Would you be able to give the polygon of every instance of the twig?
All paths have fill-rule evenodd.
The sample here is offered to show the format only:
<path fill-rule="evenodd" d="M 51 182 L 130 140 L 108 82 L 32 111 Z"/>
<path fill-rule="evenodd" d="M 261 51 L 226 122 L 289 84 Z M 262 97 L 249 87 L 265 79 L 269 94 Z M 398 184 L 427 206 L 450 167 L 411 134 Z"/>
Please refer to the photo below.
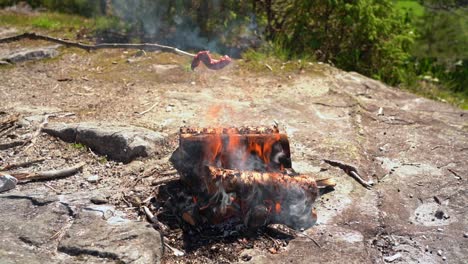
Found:
<path fill-rule="evenodd" d="M 165 237 L 163 238 L 164 242 L 164 245 L 170 249 L 171 249 L 175 256 L 184 256 L 185 254 L 186 253 L 180 250 L 170 246 L 168 243 L 169 240 Z"/>
<path fill-rule="evenodd" d="M 269 65 L 267 63 L 263 64 L 271 71 L 273 71 L 273 68 Z"/>
<path fill-rule="evenodd" d="M 15 125 L 11 125 L 11 126 L 7 128 L 2 131 L 1 130 L 0 137 L 0 138 L 4 136 L 5 136 L 9 135 L 12 131 L 16 129 L 18 127 Z"/>
<path fill-rule="evenodd" d="M 82 49 L 88 51 L 100 49 L 113 48 L 136 49 L 150 51 L 158 50 L 166 52 L 171 52 L 177 54 L 191 57 L 195 57 L 196 55 L 191 53 L 180 50 L 174 47 L 162 45 L 151 43 L 133 44 L 127 43 L 103 43 L 94 45 L 90 44 L 85 44 L 48 36 L 34 33 L 32 32 L 27 32 L 22 34 L 14 36 L 4 38 L 0 38 L 0 43 L 6 43 L 10 42 L 17 41 L 24 39 L 43 40 L 60 44 L 70 47 L 74 47 Z"/>
<path fill-rule="evenodd" d="M 2 167 L 0 167 L 0 171 L 11 170 L 17 168 L 23 167 L 27 167 L 33 164 L 42 162 L 46 159 L 41 158 L 41 159 L 34 160 L 20 163 L 14 164 L 9 164 Z"/>
<path fill-rule="evenodd" d="M 362 178 L 357 171 L 356 167 L 353 166 L 342 162 L 341 161 L 331 160 L 324 159 L 324 162 L 328 163 L 330 165 L 335 167 L 339 167 L 341 169 L 347 174 L 351 176 L 357 180 L 360 184 L 369 189 L 374 185 L 372 184 L 374 184 L 372 180 L 367 181 Z"/>
<path fill-rule="evenodd" d="M 283 234 L 285 234 L 294 237 L 301 236 L 305 237 L 309 239 L 317 245 L 317 247 L 321 248 L 321 246 L 315 239 L 304 233 L 300 232 L 297 231 L 285 225 L 277 224 L 272 224 L 267 227 L 275 230 Z"/>
<path fill-rule="evenodd" d="M 151 212 L 147 206 L 141 206 L 141 208 L 145 214 L 147 218 L 148 221 L 152 223 L 154 223 L 154 214 Z"/>
<path fill-rule="evenodd" d="M 18 179 L 20 181 L 41 180 L 47 180 L 65 177 L 71 176 L 75 174 L 82 169 L 82 168 L 86 163 L 83 162 L 71 167 L 59 170 L 53 170 L 40 172 L 24 173 L 20 172 L 16 173 L 11 173 L 11 175 Z"/>
<path fill-rule="evenodd" d="M 44 186 L 50 189 L 56 193 L 58 194 L 61 193 L 61 192 L 50 185 L 46 183 L 45 182 Z"/>
<path fill-rule="evenodd" d="M 317 247 L 322 248 L 321 246 L 316 240 L 305 233 L 299 233 L 298 231 L 298 234 L 302 235 L 307 238 L 311 240 Z"/>
<path fill-rule="evenodd" d="M 449 168 L 447 170 L 452 173 L 452 174 L 460 179 L 462 178 L 458 173 L 453 170 Z"/>
<path fill-rule="evenodd" d="M 174 181 L 180 180 L 180 176 L 178 175 L 174 175 L 176 176 L 169 176 L 163 177 L 159 179 L 154 180 L 151 184 L 152 186 L 156 186 L 168 183 Z"/>
<path fill-rule="evenodd" d="M 169 227 L 159 221 L 149 209 L 147 206 L 141 206 L 140 208 L 142 209 L 146 216 L 148 221 L 151 223 L 152 223 L 157 226 L 160 231 L 161 231 L 163 235 L 168 233 Z"/>
<path fill-rule="evenodd" d="M 156 224 L 164 234 L 168 229 L 166 226 L 161 223 L 155 218 L 153 213 L 149 210 L 149 208 L 145 206 L 141 206 L 140 208 L 142 209 L 146 216 L 149 222 Z M 185 254 L 186 253 L 178 249 L 172 247 L 168 244 L 169 240 L 165 237 L 163 236 L 164 245 L 173 251 L 173 252 L 175 256 L 184 256 Z M 163 226 L 164 226 L 164 228 L 160 228 Z"/>
<path fill-rule="evenodd" d="M 0 150 L 4 150 L 12 148 L 19 146 L 21 146 L 25 144 L 27 144 L 28 141 L 15 141 L 11 142 L 2 144 L 0 144 Z"/>
<path fill-rule="evenodd" d="M 143 115 L 149 112 L 155 108 L 159 102 L 154 103 L 149 109 L 148 109 L 140 113 L 139 114 L 139 115 Z"/>

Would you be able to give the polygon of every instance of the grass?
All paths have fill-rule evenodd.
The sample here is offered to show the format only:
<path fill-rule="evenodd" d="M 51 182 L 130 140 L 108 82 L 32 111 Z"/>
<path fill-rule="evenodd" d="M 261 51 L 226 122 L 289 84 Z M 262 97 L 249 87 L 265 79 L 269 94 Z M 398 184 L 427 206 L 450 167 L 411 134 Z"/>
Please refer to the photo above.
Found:
<path fill-rule="evenodd" d="M 467 94 L 461 93 L 456 93 L 438 85 L 424 82 L 425 81 L 420 81 L 417 85 L 409 87 L 403 87 L 403 89 L 415 94 L 434 100 L 448 103 L 456 106 L 464 110 L 468 110 L 468 98 Z"/>
<path fill-rule="evenodd" d="M 0 11 L 0 24 L 4 26 L 8 26 L 26 29 L 30 28 L 35 29 L 43 29 L 53 31 L 63 31 L 63 32 L 81 29 L 82 28 L 93 28 L 94 23 L 93 19 L 89 19 L 81 16 L 66 14 L 57 13 L 51 12 L 47 12 L 31 14 L 25 14 Z"/>
<path fill-rule="evenodd" d="M 277 49 L 273 50 L 263 51 L 248 50 L 242 54 L 243 61 L 240 63 L 243 68 L 249 71 L 254 72 L 262 72 L 285 73 L 296 72 L 302 70 L 307 70 L 307 69 L 311 62 L 316 61 L 309 57 L 293 58 L 289 58 L 285 51 Z"/>

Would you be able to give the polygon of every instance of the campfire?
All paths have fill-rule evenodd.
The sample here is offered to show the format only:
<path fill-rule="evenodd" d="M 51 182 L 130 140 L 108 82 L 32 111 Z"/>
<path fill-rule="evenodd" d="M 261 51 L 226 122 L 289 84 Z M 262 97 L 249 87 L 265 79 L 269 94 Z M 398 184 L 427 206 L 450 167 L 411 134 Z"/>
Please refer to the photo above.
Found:
<path fill-rule="evenodd" d="M 180 138 L 179 147 L 173 155 L 171 160 L 181 176 L 181 181 L 184 187 L 185 199 L 179 199 L 177 215 L 187 224 L 191 226 L 201 226 L 207 224 L 218 224 L 235 221 L 239 222 L 249 229 L 256 229 L 271 224 L 283 224 L 295 229 L 308 228 L 316 223 L 317 217 L 314 208 L 314 203 L 323 188 L 328 188 L 336 185 L 329 179 L 315 180 L 309 176 L 296 173 L 292 168 L 289 140 L 286 134 L 280 133 L 277 127 L 202 128 L 194 128 L 182 127 L 180 131 Z"/>

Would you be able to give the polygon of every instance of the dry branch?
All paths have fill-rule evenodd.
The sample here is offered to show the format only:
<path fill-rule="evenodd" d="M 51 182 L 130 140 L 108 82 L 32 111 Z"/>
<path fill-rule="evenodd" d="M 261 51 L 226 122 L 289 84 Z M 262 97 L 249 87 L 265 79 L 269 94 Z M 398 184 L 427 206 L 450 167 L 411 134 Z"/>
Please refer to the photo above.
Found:
<path fill-rule="evenodd" d="M 75 174 L 82 169 L 82 167 L 86 164 L 83 162 L 74 166 L 67 168 L 59 170 L 54 170 L 39 172 L 29 172 L 22 173 L 24 172 L 11 173 L 10 175 L 15 177 L 16 178 L 20 181 L 41 180 L 48 180 L 65 177 L 71 176 Z"/>
<path fill-rule="evenodd" d="M 51 37 L 46 35 L 37 34 L 37 33 L 26 32 L 22 34 L 14 36 L 4 38 L 0 38 L 0 43 L 5 43 L 22 40 L 23 39 L 42 40 L 60 44 L 64 45 L 68 47 L 73 47 L 83 49 L 87 51 L 95 50 L 100 49 L 117 48 L 130 49 L 136 49 L 149 51 L 153 51 L 158 50 L 166 52 L 171 52 L 177 54 L 191 57 L 195 57 L 197 55 L 190 53 L 186 52 L 173 47 L 151 43 L 134 44 L 128 43 L 103 43 L 94 45 L 81 43 L 58 38 Z"/>

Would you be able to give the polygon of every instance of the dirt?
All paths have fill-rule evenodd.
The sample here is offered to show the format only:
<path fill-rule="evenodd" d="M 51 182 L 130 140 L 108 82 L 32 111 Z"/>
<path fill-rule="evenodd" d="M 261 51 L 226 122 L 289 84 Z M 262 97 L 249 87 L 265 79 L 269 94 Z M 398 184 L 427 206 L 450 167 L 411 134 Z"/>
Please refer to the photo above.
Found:
<path fill-rule="evenodd" d="M 286 238 L 271 237 L 268 232 L 261 235 L 211 236 L 200 243 L 182 240 L 181 231 L 174 231 L 168 236 L 170 245 L 188 251 L 184 257 L 175 257 L 166 247 L 163 263 L 207 263 L 230 262 L 277 263 L 385 263 L 384 258 L 400 253 L 393 263 L 463 263 L 467 257 L 467 207 L 468 113 L 445 104 L 418 97 L 357 74 L 344 72 L 326 64 L 313 63 L 282 71 L 280 65 L 271 65 L 274 69 L 251 70 L 244 61 L 237 60 L 223 70 L 211 71 L 205 68 L 190 71 L 190 58 L 168 53 L 145 53 L 129 50 L 101 50 L 89 53 L 81 50 L 61 47 L 57 58 L 0 67 L 1 119 L 15 114 L 32 122 L 12 132 L 10 137 L 0 138 L 0 142 L 28 138 L 35 132 L 45 113 L 59 113 L 48 122 L 107 122 L 139 126 L 166 133 L 168 145 L 162 148 L 159 157 L 137 160 L 127 164 L 111 161 L 80 145 L 69 144 L 42 133 L 35 144 L 26 151 L 22 146 L 0 152 L 0 166 L 43 157 L 45 161 L 27 168 L 33 170 L 61 168 L 83 161 L 87 163 L 83 172 L 67 178 L 44 182 L 34 182 L 18 185 L 16 190 L 50 194 L 72 194 L 76 192 L 97 192 L 105 195 L 128 219 L 147 221 L 138 209 L 139 202 L 154 195 L 157 189 L 150 184 L 173 168 L 168 160 L 178 143 L 177 133 L 180 126 L 216 126 L 269 125 L 276 121 L 290 138 L 294 170 L 319 178 L 332 177 L 338 182 L 335 190 L 323 196 L 317 204 L 318 224 L 304 232 L 317 241 L 320 247 L 306 237 Z M 376 183 L 369 191 L 338 168 L 329 166 L 322 159 L 338 160 L 354 165 L 365 179 L 372 179 Z M 41 46 L 42 42 L 23 41 L 9 44 L 0 44 L 1 52 L 25 46 Z M 86 181 L 91 174 L 100 176 L 97 182 Z M 70 116 L 59 117 L 64 113 L 74 113 Z"/>

